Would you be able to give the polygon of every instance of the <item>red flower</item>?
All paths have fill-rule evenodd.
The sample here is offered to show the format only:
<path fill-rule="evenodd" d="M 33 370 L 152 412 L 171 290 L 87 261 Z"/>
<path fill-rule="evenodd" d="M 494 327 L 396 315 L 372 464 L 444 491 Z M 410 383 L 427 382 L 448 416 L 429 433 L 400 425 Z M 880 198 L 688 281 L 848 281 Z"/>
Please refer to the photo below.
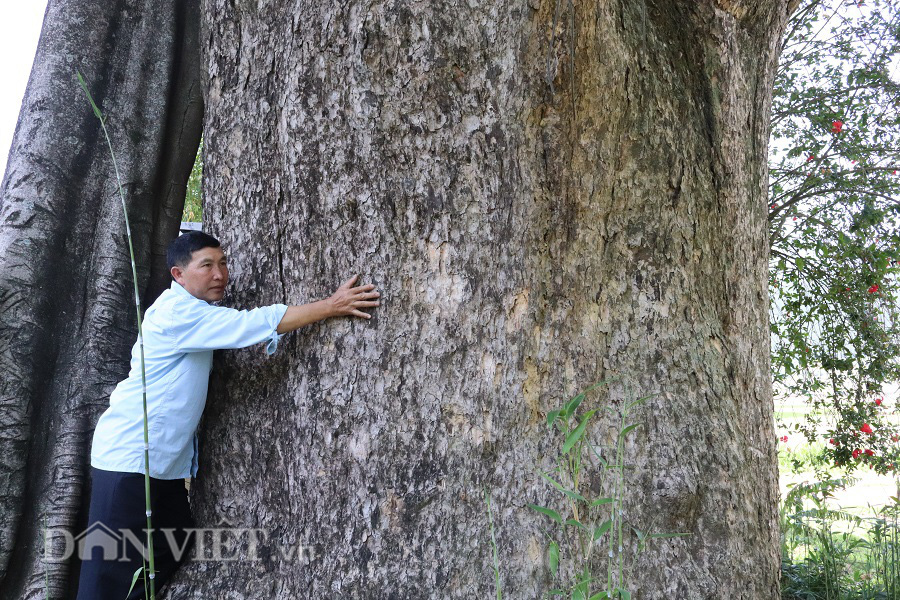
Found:
<path fill-rule="evenodd" d="M 831 438 L 830 440 L 829 438 L 829 443 L 833 445 L 837 445 L 837 442 L 833 439 L 835 438 Z"/>
<path fill-rule="evenodd" d="M 856 460 L 859 456 L 861 452 L 859 449 L 855 449 L 852 453 L 852 457 Z"/>
<path fill-rule="evenodd" d="M 815 159 L 815 155 L 810 155 L 807 160 L 807 162 L 809 162 Z"/>
<path fill-rule="evenodd" d="M 876 284 L 867 289 L 868 293 L 875 293 L 879 290 L 879 286 Z"/>
<path fill-rule="evenodd" d="M 880 406 L 882 403 L 882 398 L 876 398 L 874 402 L 876 406 Z"/>
<path fill-rule="evenodd" d="M 867 434 L 872 434 L 873 432 L 872 428 L 871 427 L 868 423 L 865 423 L 861 426 L 860 431 Z"/>
<path fill-rule="evenodd" d="M 785 435 L 781 437 L 780 440 L 781 441 L 786 443 L 788 441 L 788 437 L 789 436 Z"/>
<path fill-rule="evenodd" d="M 892 436 L 891 439 L 893 442 L 897 442 L 900 441 L 900 436 L 899 436 L 895 434 L 895 435 Z"/>
<path fill-rule="evenodd" d="M 870 449 L 867 449 L 863 452 L 867 455 L 870 456 L 874 456 L 875 452 Z"/>
<path fill-rule="evenodd" d="M 832 133 L 836 133 L 834 134 L 840 133 L 843 125 L 843 121 L 837 120 L 832 123 Z"/>

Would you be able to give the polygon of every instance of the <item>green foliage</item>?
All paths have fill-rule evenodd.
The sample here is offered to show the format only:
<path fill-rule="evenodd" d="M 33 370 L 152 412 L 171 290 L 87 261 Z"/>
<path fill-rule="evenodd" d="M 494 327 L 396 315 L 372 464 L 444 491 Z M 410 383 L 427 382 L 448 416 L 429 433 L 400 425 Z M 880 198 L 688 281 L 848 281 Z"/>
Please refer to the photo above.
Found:
<path fill-rule="evenodd" d="M 813 472 L 820 477 L 826 476 L 833 465 L 827 462 L 823 455 L 825 448 L 825 443 L 818 442 L 809 444 L 802 444 L 793 449 L 787 448 L 778 452 L 780 473 L 796 473 L 794 474 Z"/>
<path fill-rule="evenodd" d="M 579 414 L 578 410 L 588 392 L 604 384 L 600 382 L 570 399 L 564 406 L 547 414 L 548 427 L 555 428 L 561 441 L 560 452 L 555 460 L 555 469 L 541 475 L 561 496 L 561 505 L 556 508 L 528 504 L 530 508 L 550 519 L 553 525 L 546 533 L 548 540 L 547 558 L 552 578 L 556 587 L 548 592 L 548 596 L 562 596 L 576 600 L 631 599 L 628 587 L 636 558 L 652 539 L 685 535 L 648 533 L 633 526 L 625 520 L 622 505 L 626 498 L 624 447 L 627 436 L 640 425 L 627 423 L 629 412 L 646 398 L 628 403 L 617 415 L 611 408 L 593 409 Z M 592 418 L 603 411 L 619 419 L 614 448 L 605 459 L 603 449 L 592 441 L 588 426 Z M 563 570 L 560 566 L 563 559 L 568 561 L 568 571 L 575 575 L 572 581 L 563 581 Z M 605 497 L 597 490 L 611 490 L 611 495 Z M 633 548 L 630 560 L 626 563 L 628 548 Z"/>
<path fill-rule="evenodd" d="M 890 65 L 900 57 L 900 4 L 880 1 L 804 0 L 791 20 L 784 42 L 773 96 L 769 218 L 771 249 L 770 276 L 773 374 L 777 391 L 806 398 L 814 406 L 806 423 L 799 427 L 810 441 L 822 438 L 821 415 L 836 423 L 823 437 L 835 441 L 826 445 L 824 454 L 830 462 L 851 470 L 865 464 L 884 474 L 898 462 L 897 429 L 887 416 L 897 406 L 892 398 L 875 405 L 886 384 L 900 379 L 900 316 L 896 278 L 900 251 L 900 109 L 900 85 L 890 77 Z M 867 423 L 873 433 L 862 432 Z"/>
<path fill-rule="evenodd" d="M 126 595 L 126 600 L 128 596 L 130 596 L 139 578 L 143 578 L 146 582 L 146 578 L 142 577 L 145 570 L 146 566 L 142 566 L 137 569 L 133 575 L 132 582 Z M 147 594 L 147 587 L 145 582 L 145 598 Z"/>
<path fill-rule="evenodd" d="M 203 143 L 202 138 L 198 148 L 197 155 L 188 181 L 182 219 L 182 221 L 193 222 L 202 222 L 202 197 Z"/>
<path fill-rule="evenodd" d="M 900 505 L 894 496 L 892 504 L 874 512 L 872 517 L 864 518 L 831 508 L 826 503 L 835 491 L 852 482 L 848 479 L 834 479 L 798 485 L 789 492 L 780 510 L 782 541 L 782 598 L 786 600 L 900 600 Z"/>

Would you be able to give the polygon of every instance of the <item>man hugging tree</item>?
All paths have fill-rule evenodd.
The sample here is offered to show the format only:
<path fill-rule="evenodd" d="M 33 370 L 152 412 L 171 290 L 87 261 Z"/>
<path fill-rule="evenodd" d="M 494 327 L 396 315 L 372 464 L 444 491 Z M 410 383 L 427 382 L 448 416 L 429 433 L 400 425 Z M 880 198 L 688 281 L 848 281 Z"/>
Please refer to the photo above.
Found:
<path fill-rule="evenodd" d="M 333 316 L 372 317 L 361 309 L 379 306 L 374 284 L 352 287 L 358 275 L 344 282 L 330 298 L 299 306 L 273 305 L 243 311 L 212 305 L 223 298 L 228 279 L 227 259 L 218 240 L 202 232 L 189 232 L 173 240 L 167 251 L 167 263 L 174 281 L 146 311 L 143 322 L 149 449 L 151 507 L 154 532 L 155 586 L 158 591 L 179 566 L 192 543 L 186 530 L 193 527 L 184 479 L 196 476 L 198 452 L 196 430 L 205 405 L 214 350 L 241 348 L 265 341 L 268 354 L 275 352 L 280 335 Z M 109 408 L 102 414 L 95 429 L 91 455 L 92 490 L 89 511 L 88 530 L 101 523 L 110 530 L 146 542 L 146 525 L 143 403 L 140 348 L 137 342 L 132 349 L 130 373 L 111 393 Z M 123 600 L 143 560 L 140 550 L 126 543 L 126 554 L 105 561 L 100 548 L 85 547 L 91 554 L 83 557 L 77 600 Z M 126 599 L 145 598 L 144 585 L 136 585 Z M 169 536 L 162 535 L 161 529 L 171 530 Z"/>

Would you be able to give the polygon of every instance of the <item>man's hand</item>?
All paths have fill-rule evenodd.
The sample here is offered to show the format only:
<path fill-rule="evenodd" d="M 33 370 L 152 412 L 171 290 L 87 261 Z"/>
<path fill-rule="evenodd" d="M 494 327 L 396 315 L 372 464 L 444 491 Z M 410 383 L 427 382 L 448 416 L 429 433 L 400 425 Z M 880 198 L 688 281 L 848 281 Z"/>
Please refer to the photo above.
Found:
<path fill-rule="evenodd" d="M 370 284 L 354 287 L 350 287 L 358 279 L 359 275 L 355 275 L 340 286 L 328 300 L 332 308 L 332 316 L 355 316 L 370 319 L 371 315 L 362 311 L 363 308 L 370 308 L 379 306 L 380 302 L 374 299 L 380 298 L 380 293 L 375 291 L 375 285 Z"/>
<path fill-rule="evenodd" d="M 380 295 L 373 284 L 351 287 L 358 278 L 357 274 L 350 279 L 343 283 L 332 296 L 326 299 L 300 306 L 289 306 L 277 328 L 277 333 L 282 334 L 296 330 L 303 326 L 331 317 L 342 316 L 353 316 L 365 318 L 371 318 L 370 314 L 365 313 L 360 309 L 377 307 L 380 303 L 377 299 Z"/>

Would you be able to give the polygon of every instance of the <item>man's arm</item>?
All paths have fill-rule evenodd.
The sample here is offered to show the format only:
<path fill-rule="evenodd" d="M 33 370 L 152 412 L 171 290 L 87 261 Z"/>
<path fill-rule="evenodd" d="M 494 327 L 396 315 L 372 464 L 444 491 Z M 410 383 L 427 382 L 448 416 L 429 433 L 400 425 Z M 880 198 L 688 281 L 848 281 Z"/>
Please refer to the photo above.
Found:
<path fill-rule="evenodd" d="M 283 334 L 298 329 L 304 326 L 330 317 L 341 316 L 355 316 L 368 319 L 372 317 L 360 309 L 380 306 L 377 298 L 381 295 L 375 290 L 375 286 L 371 284 L 355 287 L 350 287 L 358 278 L 357 274 L 350 279 L 343 283 L 331 297 L 300 306 L 289 306 L 277 327 L 277 334 Z"/>

